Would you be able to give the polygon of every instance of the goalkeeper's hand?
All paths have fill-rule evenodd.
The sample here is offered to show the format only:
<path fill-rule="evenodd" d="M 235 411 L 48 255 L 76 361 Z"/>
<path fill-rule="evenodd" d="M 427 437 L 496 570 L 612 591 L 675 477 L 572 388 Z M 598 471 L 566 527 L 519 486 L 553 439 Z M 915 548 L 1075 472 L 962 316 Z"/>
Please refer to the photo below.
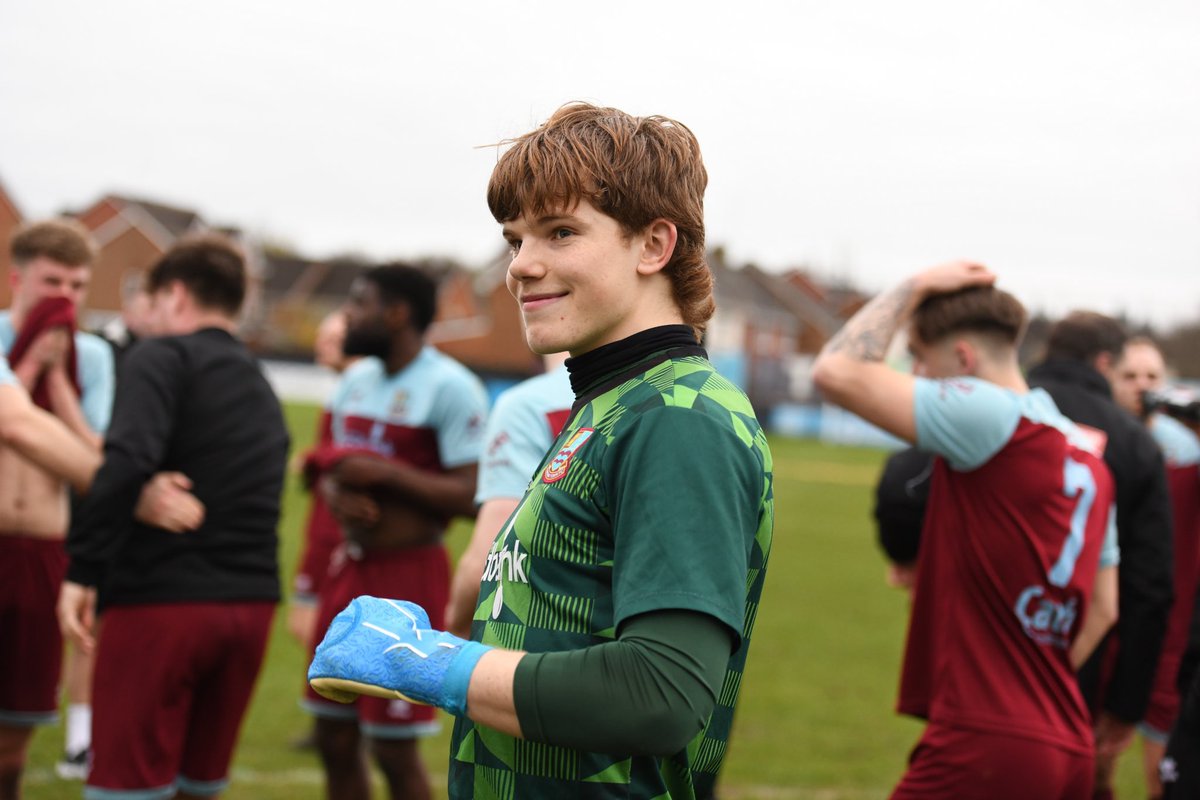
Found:
<path fill-rule="evenodd" d="M 359 596 L 336 616 L 317 649 L 307 675 L 310 684 L 322 696 L 340 702 L 351 702 L 360 694 L 437 706 L 460 717 L 466 714 L 467 692 L 471 674 L 482 655 L 492 648 L 474 642 L 466 641 L 446 632 L 433 630 L 425 610 L 411 602 Z"/>

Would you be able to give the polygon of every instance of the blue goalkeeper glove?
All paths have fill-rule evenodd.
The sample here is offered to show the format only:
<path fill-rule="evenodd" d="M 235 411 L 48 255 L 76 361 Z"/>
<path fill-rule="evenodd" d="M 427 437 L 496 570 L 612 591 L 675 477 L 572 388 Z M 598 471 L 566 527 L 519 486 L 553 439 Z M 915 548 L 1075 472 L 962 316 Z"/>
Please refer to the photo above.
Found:
<path fill-rule="evenodd" d="M 470 677 L 478 661 L 490 647 L 461 639 L 451 634 L 431 629 L 427 612 L 412 602 L 359 596 L 335 617 L 316 651 L 307 675 L 310 685 L 321 695 L 337 702 L 350 703 L 360 694 L 436 706 L 458 716 L 465 716 Z"/>

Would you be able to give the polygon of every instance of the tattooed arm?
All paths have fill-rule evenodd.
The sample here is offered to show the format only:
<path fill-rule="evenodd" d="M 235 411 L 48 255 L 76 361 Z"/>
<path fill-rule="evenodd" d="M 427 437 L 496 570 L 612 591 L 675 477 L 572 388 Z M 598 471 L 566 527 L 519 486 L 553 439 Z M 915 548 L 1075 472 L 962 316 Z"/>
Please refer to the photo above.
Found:
<path fill-rule="evenodd" d="M 913 376 L 896 371 L 884 364 L 883 359 L 894 336 L 907 321 L 915 308 L 928 296 L 952 291 L 969 286 L 993 283 L 995 276 L 982 266 L 966 262 L 954 262 L 922 272 L 870 301 L 824 346 L 815 366 L 814 381 L 826 399 L 910 442 L 916 441 L 916 428 L 913 407 Z"/>

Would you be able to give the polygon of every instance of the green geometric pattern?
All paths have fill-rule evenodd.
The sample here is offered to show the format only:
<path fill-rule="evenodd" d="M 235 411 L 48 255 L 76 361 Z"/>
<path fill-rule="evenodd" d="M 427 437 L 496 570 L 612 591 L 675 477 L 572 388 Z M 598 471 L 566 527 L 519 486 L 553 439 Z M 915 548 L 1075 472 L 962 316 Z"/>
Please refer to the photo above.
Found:
<path fill-rule="evenodd" d="M 771 454 L 746 396 L 697 354 L 629 370 L 615 387 L 585 399 L 548 453 L 522 501 L 493 544 L 473 624 L 472 639 L 504 648 L 541 652 L 579 649 L 612 640 L 617 626 L 614 563 L 621 563 L 622 576 L 630 568 L 628 552 L 616 546 L 626 522 L 614 531 L 613 515 L 622 509 L 615 494 L 633 451 L 655 461 L 654 473 L 670 474 L 673 445 L 651 435 L 639 423 L 648 412 L 670 413 L 674 426 L 700 425 L 711 439 L 715 427 L 725 437 L 724 464 L 737 464 L 748 502 L 734 504 L 755 521 L 729 542 L 746 560 L 745 576 L 736 571 L 736 610 L 714 614 L 743 635 L 741 645 L 730 659 L 715 708 L 703 731 L 684 749 L 668 758 L 591 753 L 515 739 L 460 718 L 455 723 L 449 789 L 451 798 L 488 797 L 504 800 L 562 797 L 693 798 L 709 794 L 723 760 L 767 568 L 772 541 L 774 507 Z M 679 496 L 656 499 L 654 535 L 676 544 L 672 552 L 688 553 L 695 532 L 694 523 L 670 524 L 711 501 L 687 495 L 685 486 Z M 704 558 L 686 560 L 689 571 L 710 569 Z M 705 469 L 705 458 L 691 457 L 688 467 Z M 680 458 L 688 459 L 686 435 L 680 436 Z M 557 457 L 556 467 L 547 483 L 542 475 Z M 582 443 L 569 455 L 563 448 L 568 441 Z M 640 516 L 641 506 L 620 512 Z"/>

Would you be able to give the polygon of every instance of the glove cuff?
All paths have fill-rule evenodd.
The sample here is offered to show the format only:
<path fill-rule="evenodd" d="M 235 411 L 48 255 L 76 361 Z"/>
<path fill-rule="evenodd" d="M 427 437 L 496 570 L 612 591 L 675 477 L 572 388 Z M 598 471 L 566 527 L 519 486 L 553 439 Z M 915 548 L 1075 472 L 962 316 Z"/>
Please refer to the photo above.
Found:
<path fill-rule="evenodd" d="M 471 676 L 480 658 L 493 648 L 473 641 L 465 641 L 447 669 L 443 683 L 443 701 L 440 705 L 443 709 L 456 716 L 465 717 L 467 713 L 467 697 Z"/>

